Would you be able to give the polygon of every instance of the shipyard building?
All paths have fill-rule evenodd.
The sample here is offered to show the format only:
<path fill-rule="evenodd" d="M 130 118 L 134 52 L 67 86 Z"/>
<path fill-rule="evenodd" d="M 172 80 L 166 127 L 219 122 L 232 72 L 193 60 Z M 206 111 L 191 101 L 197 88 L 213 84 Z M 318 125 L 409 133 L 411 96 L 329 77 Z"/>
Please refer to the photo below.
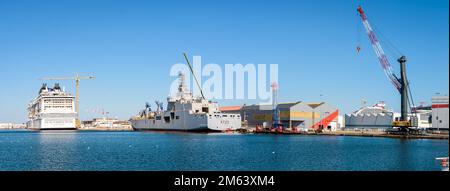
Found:
<path fill-rule="evenodd" d="M 409 114 L 411 118 L 411 116 L 415 117 L 417 120 L 415 124 L 419 129 L 428 130 L 432 128 L 432 106 L 430 105 L 419 105 L 421 106 L 413 107 L 412 108 L 412 113 L 414 114 Z M 400 114 L 396 114 L 396 119 L 398 119 L 400 118 Z"/>
<path fill-rule="evenodd" d="M 323 102 L 316 103 L 298 102 L 294 102 L 292 103 L 284 103 L 278 104 L 279 116 L 281 124 L 286 128 L 296 128 L 302 130 L 318 129 L 318 128 L 330 130 L 337 130 L 341 125 L 338 120 L 339 112 L 338 108 L 327 103 Z M 254 127 L 257 125 L 266 125 L 266 127 L 270 127 L 272 123 L 273 111 L 272 105 L 246 105 L 242 106 L 222 107 L 221 111 L 228 113 L 241 113 L 243 123 L 250 127 Z"/>
<path fill-rule="evenodd" d="M 433 130 L 449 130 L 449 96 L 434 96 L 432 99 L 432 126 Z"/>
<path fill-rule="evenodd" d="M 362 129 L 381 130 L 385 130 L 392 127 L 392 121 L 400 121 L 400 113 L 396 113 L 391 110 L 386 109 L 384 102 L 380 102 L 373 106 L 364 107 L 350 114 L 345 114 L 345 129 Z M 440 131 L 444 130 L 448 131 L 449 127 L 449 114 L 448 110 L 449 98 L 448 96 L 436 96 L 432 98 L 432 105 L 421 105 L 416 107 L 412 107 L 412 113 L 408 114 L 408 117 L 414 126 L 420 129 L 433 131 L 437 130 Z"/>
<path fill-rule="evenodd" d="M 83 121 L 82 124 L 81 128 L 84 129 L 101 129 L 120 130 L 130 130 L 132 129 L 131 126 L 128 121 L 122 121 L 115 118 L 110 118 L 104 117 L 102 118 L 94 118 L 93 120 L 89 121 Z"/>
<path fill-rule="evenodd" d="M 399 121 L 402 113 L 395 113 L 394 111 L 387 109 L 384 102 L 380 102 L 372 106 L 364 107 L 353 113 L 345 115 L 345 129 L 357 129 L 374 130 L 378 130 L 383 131 L 387 129 L 392 128 L 392 123 L 395 121 Z M 412 107 L 413 113 L 408 114 L 408 119 L 412 121 L 412 123 L 420 129 L 429 130 L 432 126 L 431 122 L 432 120 L 432 115 L 431 106 L 422 106 Z"/>

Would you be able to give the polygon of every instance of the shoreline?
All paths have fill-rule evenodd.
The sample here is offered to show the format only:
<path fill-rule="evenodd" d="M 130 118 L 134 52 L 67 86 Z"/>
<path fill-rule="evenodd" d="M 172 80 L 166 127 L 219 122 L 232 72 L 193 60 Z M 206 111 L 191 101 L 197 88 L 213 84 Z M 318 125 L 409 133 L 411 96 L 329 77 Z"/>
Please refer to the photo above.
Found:
<path fill-rule="evenodd" d="M 335 132 L 311 133 L 309 132 L 298 133 L 290 132 L 284 132 L 280 133 L 276 132 L 252 132 L 250 133 L 257 134 L 265 134 L 286 135 L 297 135 L 318 136 L 343 136 L 364 137 L 377 137 L 386 138 L 407 139 L 424 139 L 445 140 L 449 140 L 449 134 L 436 134 L 414 135 L 401 135 L 389 134 L 385 132 L 368 132 L 346 131 L 337 131 Z"/>
<path fill-rule="evenodd" d="M 369 137 L 380 137 L 391 138 L 410 139 L 434 139 L 447 140 L 449 139 L 449 135 L 448 134 L 444 135 L 440 134 L 435 134 L 415 135 L 401 135 L 389 134 L 384 132 L 380 134 L 374 133 L 370 133 L 364 132 L 360 133 L 356 132 L 355 133 L 341 132 L 331 132 L 329 133 L 325 133 L 322 135 L 335 136 L 350 136 Z"/>
<path fill-rule="evenodd" d="M 256 132 L 248 131 L 246 132 L 235 131 L 231 132 L 224 132 L 222 133 L 245 134 L 251 134 L 255 135 L 260 134 L 286 135 L 291 136 L 299 135 L 314 136 L 342 136 L 365 137 L 380 137 L 385 138 L 408 139 L 424 139 L 445 140 L 449 140 L 449 134 L 436 134 L 414 135 L 401 135 L 389 134 L 385 132 L 378 132 L 350 131 L 346 131 L 324 132 L 320 133 L 304 132 Z M 73 131 L 87 132 L 91 131 L 92 132 L 134 132 L 134 129 L 122 128 L 118 128 L 114 129 L 110 128 L 84 128 L 78 129 Z M 7 128 L 5 129 L 0 129 L 2 131 L 29 130 L 25 128 Z M 187 133 L 192 133 L 191 131 Z"/>
<path fill-rule="evenodd" d="M 129 131 L 134 131 L 133 129 L 125 128 L 79 128 L 81 129 L 77 129 L 77 131 L 96 131 L 113 132 L 119 132 L 124 131 L 122 132 Z"/>

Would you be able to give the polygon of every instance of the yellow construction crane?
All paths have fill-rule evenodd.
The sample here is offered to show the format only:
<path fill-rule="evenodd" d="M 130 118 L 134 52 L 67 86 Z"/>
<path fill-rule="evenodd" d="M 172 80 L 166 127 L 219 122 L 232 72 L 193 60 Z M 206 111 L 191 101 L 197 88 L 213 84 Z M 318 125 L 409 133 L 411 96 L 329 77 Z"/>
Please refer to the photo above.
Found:
<path fill-rule="evenodd" d="M 42 78 L 42 80 L 75 80 L 76 88 L 76 102 L 75 104 L 76 112 L 78 116 L 76 120 L 76 126 L 78 129 L 81 125 L 81 123 L 79 119 L 79 84 L 80 80 L 91 80 L 96 78 L 93 76 L 80 76 L 77 72 L 76 75 L 72 77 L 54 77 Z"/>

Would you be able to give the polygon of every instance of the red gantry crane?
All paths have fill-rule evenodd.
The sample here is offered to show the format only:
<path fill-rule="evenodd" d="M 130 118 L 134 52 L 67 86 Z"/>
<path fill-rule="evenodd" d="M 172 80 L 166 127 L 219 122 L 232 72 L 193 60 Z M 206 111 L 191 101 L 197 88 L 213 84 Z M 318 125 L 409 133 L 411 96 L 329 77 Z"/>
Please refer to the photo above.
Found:
<path fill-rule="evenodd" d="M 361 6 L 358 6 L 357 10 L 362 20 L 364 26 L 368 35 L 369 39 L 383 69 L 385 74 L 401 95 L 401 116 L 400 120 L 393 123 L 393 127 L 399 127 L 401 131 L 409 131 L 409 129 L 412 125 L 410 121 L 408 121 L 408 117 L 409 97 L 410 93 L 409 87 L 409 83 L 406 77 L 406 61 L 407 61 L 405 56 L 401 56 L 398 60 L 400 64 L 401 73 L 401 77 L 399 78 L 395 75 L 390 63 L 386 56 L 386 55 L 369 22 L 366 15 Z M 358 51 L 360 50 L 358 46 Z"/>
<path fill-rule="evenodd" d="M 362 9 L 360 5 L 357 9 L 357 10 L 362 19 L 363 24 L 365 28 L 371 43 L 374 50 L 384 70 L 385 74 L 398 91 L 401 91 L 402 87 L 402 82 L 394 73 L 390 63 L 386 56 L 384 51 L 379 42 L 369 22 L 368 21 L 364 11 Z"/>

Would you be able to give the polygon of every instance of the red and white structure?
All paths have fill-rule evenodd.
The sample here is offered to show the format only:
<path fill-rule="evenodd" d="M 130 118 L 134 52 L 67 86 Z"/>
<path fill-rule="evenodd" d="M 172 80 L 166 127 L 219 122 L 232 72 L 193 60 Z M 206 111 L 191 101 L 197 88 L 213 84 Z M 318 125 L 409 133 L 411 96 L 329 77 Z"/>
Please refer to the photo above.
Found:
<path fill-rule="evenodd" d="M 389 61 L 386 56 L 384 51 L 381 46 L 370 24 L 367 19 L 367 17 L 361 7 L 360 5 L 357 9 L 357 10 L 362 19 L 363 24 L 369 37 L 370 41 L 375 52 L 384 70 L 385 74 L 391 82 L 397 89 L 400 93 L 401 92 L 402 84 L 401 80 L 394 74 L 393 70 Z"/>
<path fill-rule="evenodd" d="M 435 130 L 449 130 L 449 96 L 434 96 L 432 99 L 432 128 Z"/>

